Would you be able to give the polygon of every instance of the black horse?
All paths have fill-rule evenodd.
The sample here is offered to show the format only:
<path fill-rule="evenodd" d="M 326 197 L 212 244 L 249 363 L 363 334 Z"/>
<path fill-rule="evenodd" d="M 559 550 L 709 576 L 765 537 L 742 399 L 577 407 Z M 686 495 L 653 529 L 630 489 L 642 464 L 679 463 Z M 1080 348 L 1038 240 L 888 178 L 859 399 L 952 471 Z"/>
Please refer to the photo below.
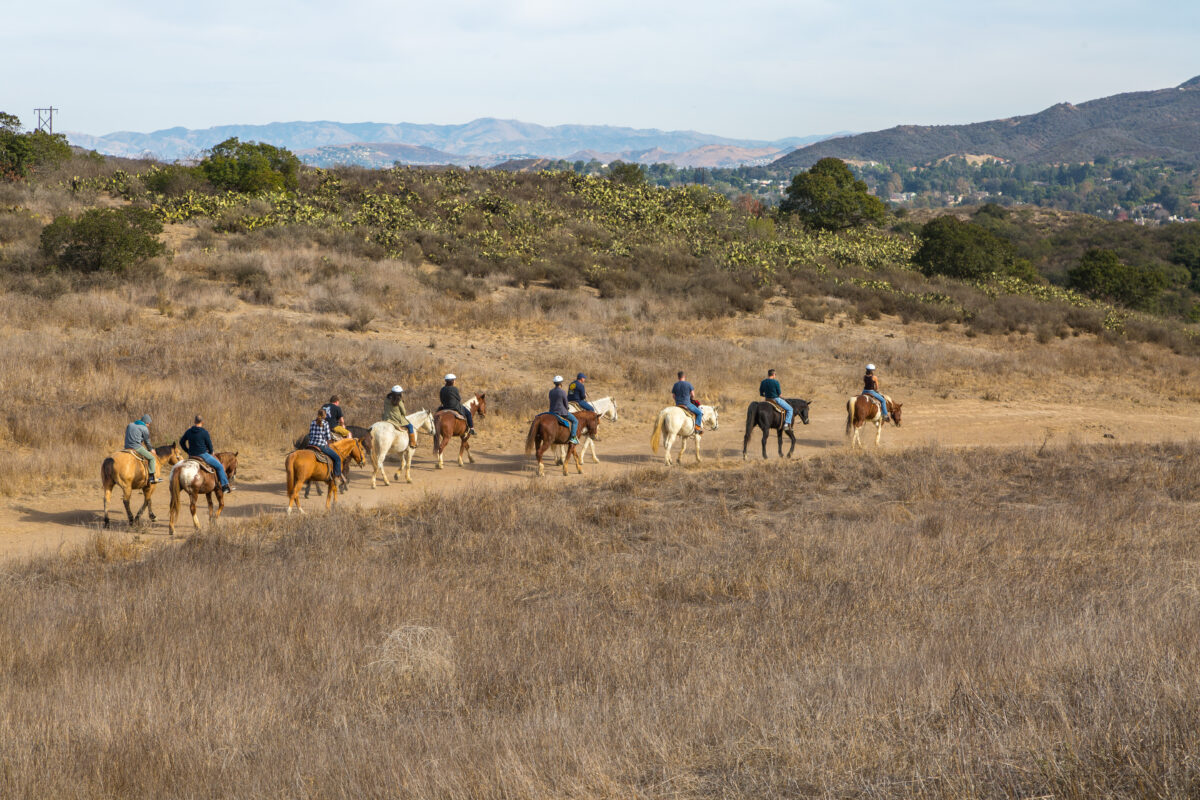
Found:
<path fill-rule="evenodd" d="M 782 446 L 782 437 L 785 432 L 791 441 L 788 457 L 792 456 L 796 443 L 795 436 L 791 430 L 783 430 L 784 414 L 769 402 L 763 401 L 753 401 L 748 407 L 743 448 L 743 460 L 747 458 L 747 450 L 751 435 L 755 427 L 761 428 L 763 433 L 762 444 L 763 459 L 767 458 L 767 440 L 772 429 L 777 432 L 780 457 L 783 457 Z M 802 399 L 783 398 L 794 410 L 794 421 L 797 417 L 805 425 L 809 424 L 809 412 L 810 402 Z"/>

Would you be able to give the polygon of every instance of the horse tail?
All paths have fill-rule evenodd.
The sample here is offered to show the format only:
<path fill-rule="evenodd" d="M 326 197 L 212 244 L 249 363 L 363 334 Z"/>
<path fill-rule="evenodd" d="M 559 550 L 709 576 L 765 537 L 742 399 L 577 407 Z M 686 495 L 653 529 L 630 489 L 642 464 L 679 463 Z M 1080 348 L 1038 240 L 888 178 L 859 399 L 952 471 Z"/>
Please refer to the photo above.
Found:
<path fill-rule="evenodd" d="M 657 454 L 660 443 L 662 427 L 668 411 L 662 410 L 658 416 L 651 436 L 650 443 L 653 453 Z"/>
<path fill-rule="evenodd" d="M 536 448 L 536 437 L 538 429 L 538 419 L 536 416 L 531 424 L 530 429 L 525 442 L 525 455 L 532 455 Z"/>
<path fill-rule="evenodd" d="M 106 489 L 116 485 L 117 481 L 114 458 L 108 457 L 102 462 L 101 473 L 102 484 Z"/>
<path fill-rule="evenodd" d="M 849 436 L 853 434 L 853 426 L 856 398 L 852 398 L 847 401 L 847 417 L 845 434 Z"/>
<path fill-rule="evenodd" d="M 289 499 L 291 498 L 295 487 L 296 479 L 294 472 L 294 467 L 296 456 L 294 452 L 285 459 L 285 468 L 287 484 L 287 492 Z"/>
<path fill-rule="evenodd" d="M 745 429 L 747 438 L 757 423 L 758 402 L 751 402 L 748 406 L 747 411 L 746 424 Z"/>
<path fill-rule="evenodd" d="M 434 424 L 433 443 L 433 451 L 435 454 L 439 452 L 441 448 L 441 434 L 439 426 L 435 420 Z"/>

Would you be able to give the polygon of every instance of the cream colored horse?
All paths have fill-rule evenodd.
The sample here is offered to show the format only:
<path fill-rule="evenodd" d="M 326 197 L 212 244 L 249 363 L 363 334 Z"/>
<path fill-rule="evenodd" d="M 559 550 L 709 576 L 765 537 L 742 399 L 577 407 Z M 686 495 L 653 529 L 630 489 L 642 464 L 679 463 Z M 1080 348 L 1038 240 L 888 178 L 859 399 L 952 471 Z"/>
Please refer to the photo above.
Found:
<path fill-rule="evenodd" d="M 672 466 L 671 449 L 677 436 L 681 441 L 681 449 L 677 460 L 681 462 L 688 441 L 694 439 L 697 462 L 701 461 L 700 448 L 701 436 L 696 433 L 693 416 L 676 406 L 668 406 L 659 413 L 650 440 L 652 450 L 656 455 L 661 442 L 665 449 L 665 463 Z M 700 405 L 703 418 L 703 425 L 715 432 L 718 428 L 718 414 L 714 406 Z"/>
<path fill-rule="evenodd" d="M 371 426 L 370 431 L 372 443 L 372 464 L 373 468 L 371 480 L 372 489 L 376 488 L 376 475 L 382 477 L 385 486 L 390 486 L 384 465 L 385 458 L 390 454 L 399 455 L 401 459 L 401 465 L 395 473 L 394 480 L 399 480 L 402 473 L 406 482 L 411 484 L 411 466 L 413 451 L 417 445 L 417 438 L 415 434 L 410 438 L 407 430 L 399 430 L 388 421 L 380 421 Z M 415 432 L 425 432 L 432 435 L 434 431 L 432 414 L 424 409 L 407 416 Z"/>

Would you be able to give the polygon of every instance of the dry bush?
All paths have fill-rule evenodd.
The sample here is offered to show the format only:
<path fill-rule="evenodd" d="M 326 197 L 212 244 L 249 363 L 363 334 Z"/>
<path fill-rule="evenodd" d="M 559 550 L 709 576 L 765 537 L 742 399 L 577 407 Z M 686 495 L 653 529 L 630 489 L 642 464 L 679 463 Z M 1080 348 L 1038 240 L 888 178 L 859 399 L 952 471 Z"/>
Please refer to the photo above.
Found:
<path fill-rule="evenodd" d="M 559 491 L 544 488 L 430 498 L 404 513 L 382 510 L 238 523 L 133 561 L 104 545 L 14 569 L 0 576 L 0 789 L 5 796 L 70 796 L 745 797 L 1192 797 L 1200 790 L 1200 623 L 1193 568 L 1200 546 L 1186 521 L 1200 511 L 1200 447 L 1194 444 L 999 451 L 912 450 L 888 456 L 831 455 L 800 462 L 708 471 L 648 469 Z"/>

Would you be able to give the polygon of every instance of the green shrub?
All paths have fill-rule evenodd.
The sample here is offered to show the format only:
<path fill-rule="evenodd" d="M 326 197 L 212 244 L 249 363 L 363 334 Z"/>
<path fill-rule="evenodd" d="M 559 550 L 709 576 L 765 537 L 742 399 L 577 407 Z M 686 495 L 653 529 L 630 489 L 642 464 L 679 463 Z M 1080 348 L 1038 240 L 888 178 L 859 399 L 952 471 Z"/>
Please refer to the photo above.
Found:
<path fill-rule="evenodd" d="M 300 166 L 300 160 L 287 149 L 260 142 L 241 142 L 236 136 L 215 145 L 197 167 L 213 186 L 225 190 L 249 193 L 296 188 Z"/>
<path fill-rule="evenodd" d="M 780 206 L 781 212 L 794 214 L 807 225 L 826 230 L 839 230 L 882 222 L 886 216 L 886 206 L 880 199 L 870 194 L 866 182 L 856 179 L 846 164 L 837 158 L 824 158 L 817 162 L 808 172 L 797 174 L 793 179 Z"/>
<path fill-rule="evenodd" d="M 20 118 L 0 111 L 0 180 L 14 180 L 24 178 L 37 168 L 46 166 L 53 167 L 71 158 L 72 151 L 63 134 L 50 134 L 40 131 L 20 133 Z"/>
<path fill-rule="evenodd" d="M 75 220 L 66 214 L 58 217 L 43 229 L 40 242 L 42 252 L 53 266 L 83 272 L 123 273 L 164 252 L 166 247 L 156 238 L 162 231 L 162 225 L 149 210 L 127 207 L 116 209 L 106 208 L 90 209 Z"/>
<path fill-rule="evenodd" d="M 1086 252 L 1075 267 L 1068 271 L 1069 286 L 1092 297 L 1122 304 L 1133 308 L 1146 309 L 1153 307 L 1167 285 L 1167 279 L 1161 270 L 1123 263 L 1116 253 L 1110 250 L 1095 248 Z"/>
<path fill-rule="evenodd" d="M 1010 244 L 983 227 L 962 221 L 951 215 L 936 217 L 921 228 L 921 244 L 913 259 L 926 275 L 940 274 L 955 278 L 967 280 L 984 278 L 994 273 L 1004 274 L 1014 271 L 1014 251 Z M 1031 268 L 1026 261 L 1019 271 L 1027 275 Z"/>

